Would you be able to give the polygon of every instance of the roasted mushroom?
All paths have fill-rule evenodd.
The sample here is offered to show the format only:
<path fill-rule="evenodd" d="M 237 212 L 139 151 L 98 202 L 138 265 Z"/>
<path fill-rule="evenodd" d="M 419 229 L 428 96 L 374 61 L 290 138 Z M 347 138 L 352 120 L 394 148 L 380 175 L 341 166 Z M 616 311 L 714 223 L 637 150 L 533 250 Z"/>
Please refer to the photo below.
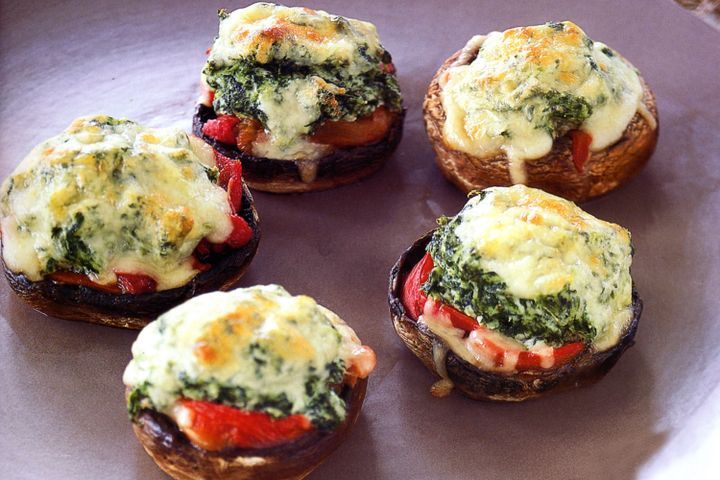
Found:
<path fill-rule="evenodd" d="M 504 186 L 521 183 L 579 202 L 604 194 L 626 182 L 641 170 L 655 150 L 658 134 L 658 119 L 655 98 L 643 79 L 629 62 L 606 45 L 590 40 L 580 28 L 569 21 L 530 27 L 523 27 L 472 38 L 463 49 L 452 56 L 442 65 L 431 82 L 424 103 L 425 125 L 441 171 L 453 183 L 465 192 L 495 185 Z"/>
<path fill-rule="evenodd" d="M 519 186 L 489 188 L 474 196 L 456 217 L 440 219 L 438 228 L 416 241 L 400 258 L 391 271 L 389 289 L 390 311 L 395 330 L 408 347 L 440 380 L 432 387 L 433 395 L 444 396 L 454 387 L 469 398 L 486 400 L 519 401 L 597 381 L 613 366 L 623 352 L 632 345 L 643 305 L 634 289 L 630 275 L 631 249 L 629 233 L 619 226 L 598 220 L 568 202 L 537 190 Z"/>
<path fill-rule="evenodd" d="M 222 155 L 242 162 L 246 181 L 251 188 L 276 193 L 322 190 L 353 182 L 378 170 L 400 141 L 404 116 L 401 96 L 390 54 L 381 45 L 374 25 L 306 8 L 291 8 L 265 3 L 258 3 L 229 13 L 221 10 L 219 34 L 211 48 L 202 76 L 203 92 L 193 120 L 193 131 Z"/>
<path fill-rule="evenodd" d="M 293 297 L 279 286 L 259 286 L 223 293 L 217 292 L 197 297 L 168 312 L 144 329 L 133 346 L 133 357 L 124 374 L 130 416 L 137 436 L 148 453 L 165 472 L 177 479 L 233 480 L 258 478 L 269 479 L 302 479 L 338 447 L 358 417 L 365 394 L 368 376 L 375 364 L 375 355 L 370 348 L 362 345 L 351 328 L 334 314 L 306 296 Z"/>
<path fill-rule="evenodd" d="M 77 119 L 64 132 L 37 146 L 2 185 L 0 192 L 0 226 L 2 233 L 2 258 L 5 275 L 14 291 L 35 309 L 50 316 L 128 328 L 141 328 L 159 314 L 197 294 L 231 287 L 243 274 L 255 254 L 260 237 L 259 222 L 251 194 L 243 184 L 240 164 L 219 158 L 200 140 L 175 129 L 147 129 L 132 121 L 99 115 Z"/>

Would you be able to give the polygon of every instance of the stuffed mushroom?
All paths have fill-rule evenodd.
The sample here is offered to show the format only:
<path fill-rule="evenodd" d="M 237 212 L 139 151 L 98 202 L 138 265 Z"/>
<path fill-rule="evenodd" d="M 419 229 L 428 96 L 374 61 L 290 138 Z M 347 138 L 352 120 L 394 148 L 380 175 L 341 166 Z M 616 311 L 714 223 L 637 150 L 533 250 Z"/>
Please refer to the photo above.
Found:
<path fill-rule="evenodd" d="M 397 333 L 427 367 L 442 379 L 432 388 L 436 395 L 446 394 L 454 387 L 474 399 L 518 401 L 594 381 L 606 373 L 633 341 L 643 305 L 635 292 L 630 272 L 632 249 L 629 232 L 620 226 L 597 219 L 568 201 L 539 190 L 518 185 L 511 187 L 494 187 L 475 193 L 456 217 L 440 218 L 438 228 L 419 240 L 403 254 L 391 272 L 389 297 L 392 319 Z"/>
<path fill-rule="evenodd" d="M 176 129 L 150 129 L 129 120 L 97 115 L 76 119 L 64 132 L 36 146 L 0 187 L 0 227 L 2 234 L 2 260 L 6 278 L 15 292 L 38 311 L 57 317 L 139 329 L 160 313 L 199 293 L 230 287 L 239 279 L 254 255 L 259 241 L 259 224 L 252 198 L 244 185 L 240 165 L 215 155 L 202 141 Z"/>
<path fill-rule="evenodd" d="M 577 202 L 601 195 L 621 185 L 639 172 L 654 152 L 658 134 L 657 110 L 653 94 L 637 70 L 617 52 L 603 43 L 593 41 L 575 24 L 569 21 L 512 29 L 473 37 L 462 50 L 450 57 L 438 71 L 431 83 L 424 104 L 425 125 L 441 170 L 450 181 L 466 192 L 495 185 L 504 186 L 520 183 L 541 189 Z"/>
<path fill-rule="evenodd" d="M 338 316 L 306 296 L 292 296 L 280 286 L 270 285 L 207 294 L 194 298 L 162 315 L 142 331 L 132 348 L 133 357 L 124 374 L 129 412 L 135 433 L 148 453 L 165 472 L 177 479 L 301 479 L 316 467 L 340 444 L 358 417 L 365 394 L 368 376 L 375 366 L 375 355 Z"/>
<path fill-rule="evenodd" d="M 203 91 L 194 119 L 194 132 L 222 154 L 243 163 L 246 180 L 251 188 L 271 192 L 303 192 L 330 188 L 355 181 L 377 171 L 400 141 L 404 115 L 401 96 L 390 54 L 381 45 L 375 26 L 370 23 L 304 8 L 279 6 L 267 3 L 257 3 L 229 13 L 221 9 L 219 33 L 210 49 L 201 80 Z"/>

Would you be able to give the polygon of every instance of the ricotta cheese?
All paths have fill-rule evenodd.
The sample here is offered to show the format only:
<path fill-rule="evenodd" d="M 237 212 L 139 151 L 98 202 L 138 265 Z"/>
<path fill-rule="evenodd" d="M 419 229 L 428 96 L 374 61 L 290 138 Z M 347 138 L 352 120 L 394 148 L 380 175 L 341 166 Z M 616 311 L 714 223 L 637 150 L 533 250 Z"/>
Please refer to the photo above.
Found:
<path fill-rule="evenodd" d="M 547 155 L 551 150 L 554 138 L 565 133 L 564 128 L 578 128 L 592 135 L 591 151 L 601 150 L 617 142 L 642 104 L 643 89 L 639 76 L 632 66 L 604 44 L 590 40 L 580 28 L 570 21 L 510 29 L 503 32 L 493 32 L 484 37 L 474 37 L 471 42 L 478 55 L 470 64 L 451 66 L 442 77 L 441 101 L 446 115 L 443 131 L 445 140 L 450 147 L 477 157 L 505 154 L 509 161 L 511 177 L 514 183 L 525 182 L 524 162 Z M 569 119 L 564 105 L 556 103 L 558 98 L 565 101 L 572 99 L 588 110 L 575 118 L 579 124 L 555 125 L 549 119 L 556 115 L 564 124 Z"/>
<path fill-rule="evenodd" d="M 192 267 L 191 254 L 202 238 L 221 244 L 232 232 L 227 192 L 209 180 L 207 169 L 211 168 L 207 154 L 201 152 L 202 161 L 194 152 L 188 136 L 178 129 L 148 129 L 132 121 L 97 115 L 77 119 L 63 133 L 38 145 L 3 183 L 0 192 L 0 211 L 3 240 L 3 257 L 10 271 L 25 274 L 31 281 L 39 281 L 47 274 L 57 270 L 74 271 L 87 274 L 98 284 L 115 284 L 115 272 L 148 274 L 156 280 L 159 290 L 177 287 L 188 282 L 198 272 Z"/>
<path fill-rule="evenodd" d="M 218 400 L 219 391 L 243 391 L 232 404 L 248 409 L 260 408 L 270 399 L 284 398 L 289 407 L 288 413 L 307 413 L 320 394 L 332 399 L 332 406 L 344 417 L 345 405 L 328 384 L 338 382 L 329 366 L 340 364 L 348 368 L 361 344 L 353 330 L 336 315 L 307 296 L 292 296 L 280 286 L 268 285 L 207 294 L 196 297 L 171 310 L 143 329 L 132 348 L 133 358 L 124 372 L 124 383 L 131 387 L 146 386 L 145 392 L 154 409 L 168 413 L 180 396 L 206 400 Z M 323 392 L 308 392 L 308 381 L 324 386 Z"/>

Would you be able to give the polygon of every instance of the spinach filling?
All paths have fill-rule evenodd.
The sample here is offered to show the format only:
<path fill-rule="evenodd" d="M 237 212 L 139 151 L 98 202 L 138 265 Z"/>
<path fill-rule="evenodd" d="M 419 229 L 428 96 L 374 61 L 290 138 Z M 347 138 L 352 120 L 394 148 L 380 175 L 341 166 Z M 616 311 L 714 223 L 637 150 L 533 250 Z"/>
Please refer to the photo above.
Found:
<path fill-rule="evenodd" d="M 318 99 L 320 114 L 309 127 L 313 128 L 328 120 L 339 120 L 361 118 L 369 115 L 380 106 L 384 105 L 395 112 L 402 108 L 402 101 L 398 84 L 395 76 L 382 70 L 380 62 L 391 62 L 390 56 L 386 51 L 377 57 L 370 56 L 362 46 L 358 52 L 363 61 L 367 63 L 366 68 L 361 74 L 351 74 L 348 63 L 339 61 L 327 61 L 318 65 L 302 65 L 287 59 L 273 59 L 267 63 L 259 63 L 250 58 L 238 59 L 227 65 L 219 65 L 209 60 L 204 69 L 207 84 L 215 91 L 213 107 L 217 113 L 255 118 L 266 127 L 267 117 L 260 107 L 260 93 L 265 92 L 278 93 L 293 80 L 315 78 L 333 87 L 321 90 Z"/>
<path fill-rule="evenodd" d="M 593 109 L 591 105 L 585 98 L 568 93 L 560 92 L 556 90 L 545 91 L 537 94 L 544 101 L 544 105 L 535 128 L 545 129 L 552 137 L 557 137 L 562 135 L 573 129 L 579 128 L 584 121 L 592 114 Z"/>
<path fill-rule="evenodd" d="M 311 368 L 305 382 L 305 392 L 307 399 L 304 411 L 293 411 L 293 404 L 284 393 L 276 395 L 268 395 L 240 386 L 225 386 L 214 380 L 198 382 L 184 375 L 180 376 L 182 386 L 175 394 L 180 398 L 208 401 L 236 407 L 245 410 L 263 412 L 275 418 L 279 418 L 298 413 L 304 413 L 316 428 L 322 431 L 331 431 L 346 419 L 346 404 L 332 387 L 342 383 L 345 367 L 344 361 L 339 359 L 326 365 L 324 374 L 320 375 Z M 155 408 L 148 394 L 149 383 L 144 383 L 134 387 L 128 397 L 128 413 L 131 419 L 135 419 L 141 410 Z M 260 368 L 266 366 L 265 354 L 255 355 L 263 350 L 258 344 L 251 344 L 250 349 L 253 360 L 259 365 L 255 375 L 261 375 Z M 283 368 L 280 363 L 272 368 Z"/>
<path fill-rule="evenodd" d="M 82 236 L 79 232 L 83 225 L 86 217 L 81 212 L 77 212 L 72 218 L 69 224 L 64 226 L 54 226 L 51 232 L 51 236 L 56 245 L 60 260 L 51 257 L 47 261 L 45 271 L 52 272 L 58 270 L 64 265 L 68 266 L 74 271 L 85 274 L 99 273 L 102 267 L 95 257 L 91 248 L 83 241 Z"/>
<path fill-rule="evenodd" d="M 462 245 L 454 231 L 460 221 L 461 215 L 452 218 L 442 217 L 427 249 L 434 261 L 434 267 L 422 289 L 430 296 L 454 307 L 472 317 L 480 317 L 479 321 L 488 327 L 529 346 L 541 340 L 554 347 L 577 341 L 590 342 L 596 335 L 596 328 L 590 323 L 583 300 L 568 285 L 555 295 L 544 295 L 531 299 L 519 298 L 508 292 L 507 286 L 495 272 L 484 270 L 473 252 Z"/>

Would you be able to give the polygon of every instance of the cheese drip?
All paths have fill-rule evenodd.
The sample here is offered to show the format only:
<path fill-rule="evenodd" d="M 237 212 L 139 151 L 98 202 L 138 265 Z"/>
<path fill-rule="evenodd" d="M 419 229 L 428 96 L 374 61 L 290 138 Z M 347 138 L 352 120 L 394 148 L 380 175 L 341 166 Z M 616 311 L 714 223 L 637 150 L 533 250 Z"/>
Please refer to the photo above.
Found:
<path fill-rule="evenodd" d="M 525 161 L 543 157 L 550 152 L 554 139 L 575 127 L 592 135 L 591 151 L 599 151 L 617 142 L 642 104 L 643 89 L 639 76 L 632 66 L 604 44 L 590 40 L 581 29 L 570 21 L 536 26 L 515 28 L 502 32 L 493 32 L 484 37 L 474 37 L 468 45 L 478 52 L 471 64 L 451 66 L 442 77 L 441 101 L 446 115 L 443 131 L 445 140 L 450 147 L 480 158 L 503 154 L 508 158 L 510 175 L 513 183 L 525 183 Z M 573 112 L 582 108 L 588 112 Z M 547 121 L 554 116 L 557 122 Z"/>
<path fill-rule="evenodd" d="M 187 282 L 199 272 L 193 268 L 191 254 L 202 238 L 221 244 L 232 231 L 227 193 L 209 179 L 208 173 L 213 166 L 203 164 L 215 161 L 204 152 L 197 156 L 187 135 L 177 129 L 148 129 L 132 121 L 98 115 L 76 119 L 63 133 L 35 147 L 4 183 L 0 192 L 0 207 L 4 261 L 13 272 L 25 274 L 31 281 L 39 281 L 47 274 L 59 270 L 85 273 L 96 283 L 113 285 L 117 281 L 115 272 L 147 274 L 156 279 L 159 290 L 177 287 Z"/>

